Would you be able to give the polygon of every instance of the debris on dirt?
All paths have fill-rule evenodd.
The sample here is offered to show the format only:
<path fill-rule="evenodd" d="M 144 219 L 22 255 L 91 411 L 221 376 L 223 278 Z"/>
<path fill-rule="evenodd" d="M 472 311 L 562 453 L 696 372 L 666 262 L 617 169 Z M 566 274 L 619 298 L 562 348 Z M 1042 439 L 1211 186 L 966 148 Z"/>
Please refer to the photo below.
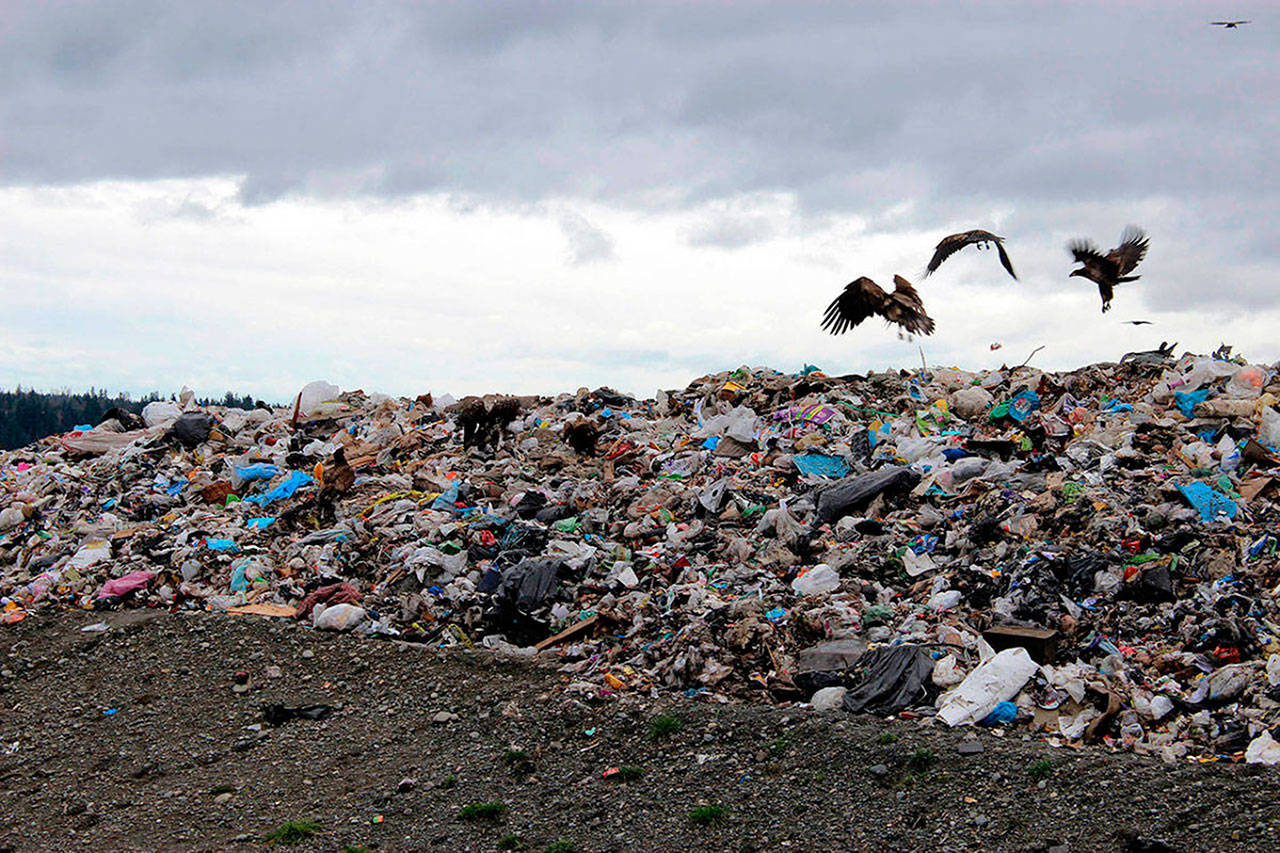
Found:
<path fill-rule="evenodd" d="M 149 406 L 140 428 L 79 431 L 0 455 L 0 600 L 6 625 L 42 609 L 161 608 L 294 618 L 316 628 L 557 661 L 569 692 L 591 703 L 654 690 L 680 691 L 703 701 L 805 702 L 951 725 L 1016 726 L 1057 746 L 1089 741 L 1178 761 L 1227 758 L 1270 763 L 1280 720 L 1280 566 L 1275 529 L 1280 463 L 1280 389 L 1274 369 L 1230 354 L 1181 356 L 1164 345 L 1126 360 L 1055 373 L 1024 365 L 979 372 L 940 368 L 843 376 L 738 368 L 643 401 L 607 388 L 548 397 L 394 398 L 312 382 L 286 410 Z"/>

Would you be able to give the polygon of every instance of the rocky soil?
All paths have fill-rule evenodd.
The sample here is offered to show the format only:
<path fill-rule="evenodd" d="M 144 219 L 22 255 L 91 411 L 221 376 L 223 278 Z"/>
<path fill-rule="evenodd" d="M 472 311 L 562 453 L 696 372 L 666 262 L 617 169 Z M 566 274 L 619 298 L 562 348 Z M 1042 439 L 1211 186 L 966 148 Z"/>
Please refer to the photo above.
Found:
<path fill-rule="evenodd" d="M 0 634 L 0 848 L 11 850 L 262 850 L 288 821 L 313 821 L 319 828 L 291 849 L 488 851 L 510 849 L 599 851 L 722 850 L 1246 850 L 1271 846 L 1280 829 L 1275 770 L 1223 764 L 1167 766 L 1150 759 L 1091 750 L 1055 750 L 1017 735 L 977 734 L 982 750 L 960 744 L 974 733 L 931 729 L 909 720 L 891 721 L 759 704 L 719 705 L 670 694 L 606 700 L 565 694 L 566 678 L 550 666 L 318 632 L 291 623 L 143 610 L 30 617 Z M 268 704 L 341 706 L 325 719 L 266 724 L 261 707 Z M 459 812 L 477 803 L 502 803 L 498 816 L 465 821 Z M 661 714 L 678 720 L 679 730 L 655 738 L 652 720 Z M 698 824 L 690 814 L 701 806 L 721 807 L 720 817 Z M 602 776 L 611 767 L 638 768 L 630 780 Z M 106 632 L 81 631 L 105 617 Z"/>

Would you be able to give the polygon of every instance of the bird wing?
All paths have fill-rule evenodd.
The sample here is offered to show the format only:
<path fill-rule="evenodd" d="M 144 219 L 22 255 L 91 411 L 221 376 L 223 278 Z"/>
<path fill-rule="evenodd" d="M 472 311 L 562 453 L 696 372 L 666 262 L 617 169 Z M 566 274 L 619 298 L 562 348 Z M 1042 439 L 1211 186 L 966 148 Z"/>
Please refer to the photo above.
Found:
<path fill-rule="evenodd" d="M 944 238 L 937 244 L 934 254 L 929 262 L 925 273 L 926 277 L 933 272 L 948 258 L 953 254 L 968 245 L 979 242 L 996 240 L 995 236 L 986 231 L 978 230 L 971 230 L 950 235 Z"/>
<path fill-rule="evenodd" d="M 884 310 L 880 312 L 886 319 L 900 326 L 910 333 L 926 335 L 932 334 L 935 327 L 934 321 L 925 312 L 921 299 L 912 284 L 900 275 L 894 275 L 895 291 L 887 297 Z"/>
<path fill-rule="evenodd" d="M 871 278 L 863 276 L 848 284 L 842 293 L 830 303 L 825 312 L 821 327 L 833 334 L 841 334 L 858 325 L 874 314 L 883 314 L 888 296 Z"/>
<path fill-rule="evenodd" d="M 1135 226 L 1127 226 L 1121 236 L 1121 244 L 1109 253 L 1107 258 L 1115 264 L 1119 274 L 1124 275 L 1132 271 L 1144 258 L 1148 249 L 1149 239 L 1143 231 Z"/>
<path fill-rule="evenodd" d="M 995 243 L 1000 261 L 1002 265 L 1015 280 L 1018 278 L 1014 270 L 1010 259 L 1000 240 L 996 240 Z"/>
<path fill-rule="evenodd" d="M 1068 249 L 1072 254 L 1076 262 L 1085 265 L 1085 270 L 1110 273 L 1111 277 L 1116 277 L 1115 266 L 1114 262 L 1102 254 L 1095 244 L 1086 239 L 1077 239 L 1068 244 Z"/>

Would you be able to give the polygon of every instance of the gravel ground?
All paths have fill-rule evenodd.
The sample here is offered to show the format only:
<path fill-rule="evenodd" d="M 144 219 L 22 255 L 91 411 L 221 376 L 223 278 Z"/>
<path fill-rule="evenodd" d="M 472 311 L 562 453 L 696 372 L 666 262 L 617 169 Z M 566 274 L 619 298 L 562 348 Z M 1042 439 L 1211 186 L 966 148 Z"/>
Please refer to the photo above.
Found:
<path fill-rule="evenodd" d="M 103 613 L 32 617 L 0 633 L 0 847 L 16 850 L 262 850 L 282 823 L 309 819 L 321 828 L 292 849 L 494 851 L 504 842 L 534 852 L 564 840 L 580 851 L 718 850 L 1240 850 L 1272 847 L 1280 827 L 1275 771 L 1227 764 L 1166 766 L 1154 760 L 1090 750 L 1054 750 L 1032 740 L 981 733 L 982 753 L 962 755 L 957 746 L 969 732 L 939 731 L 920 724 L 758 705 L 716 705 L 667 694 L 596 703 L 564 694 L 565 678 L 551 667 L 332 634 L 260 619 L 129 611 L 106 615 L 109 631 L 84 633 Z M 342 706 L 327 718 L 264 725 L 262 705 L 274 703 Z M 492 802 L 505 806 L 496 818 L 463 821 L 458 812 L 469 804 Z M 680 730 L 654 740 L 650 724 L 657 714 L 676 718 Z M 721 817 L 699 825 L 689 814 L 702 805 L 722 808 Z M 638 779 L 602 778 L 612 765 L 638 768 Z M 249 673 L 249 684 L 236 688 L 237 670 Z"/>

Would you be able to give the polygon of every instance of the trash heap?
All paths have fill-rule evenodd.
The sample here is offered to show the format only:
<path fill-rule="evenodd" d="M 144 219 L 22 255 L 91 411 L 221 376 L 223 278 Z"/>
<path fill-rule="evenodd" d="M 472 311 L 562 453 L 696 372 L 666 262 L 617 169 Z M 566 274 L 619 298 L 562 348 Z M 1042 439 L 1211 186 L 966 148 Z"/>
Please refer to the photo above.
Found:
<path fill-rule="evenodd" d="M 1062 373 L 1022 367 L 976 372 L 952 368 L 842 376 L 738 368 L 641 401 L 605 388 L 547 397 L 395 398 L 311 383 L 287 409 L 193 408 L 188 395 L 26 448 L 0 455 L 0 593 L 9 624 L 38 608 L 162 607 L 293 618 L 315 627 L 558 659 L 567 691 L 599 702 L 628 691 L 676 690 L 718 702 L 750 697 L 918 719 L 925 725 L 1016 727 L 1059 743 L 1094 742 L 1181 759 L 1280 762 L 1280 642 L 1276 519 L 1280 426 L 1275 368 L 1163 349 Z"/>

